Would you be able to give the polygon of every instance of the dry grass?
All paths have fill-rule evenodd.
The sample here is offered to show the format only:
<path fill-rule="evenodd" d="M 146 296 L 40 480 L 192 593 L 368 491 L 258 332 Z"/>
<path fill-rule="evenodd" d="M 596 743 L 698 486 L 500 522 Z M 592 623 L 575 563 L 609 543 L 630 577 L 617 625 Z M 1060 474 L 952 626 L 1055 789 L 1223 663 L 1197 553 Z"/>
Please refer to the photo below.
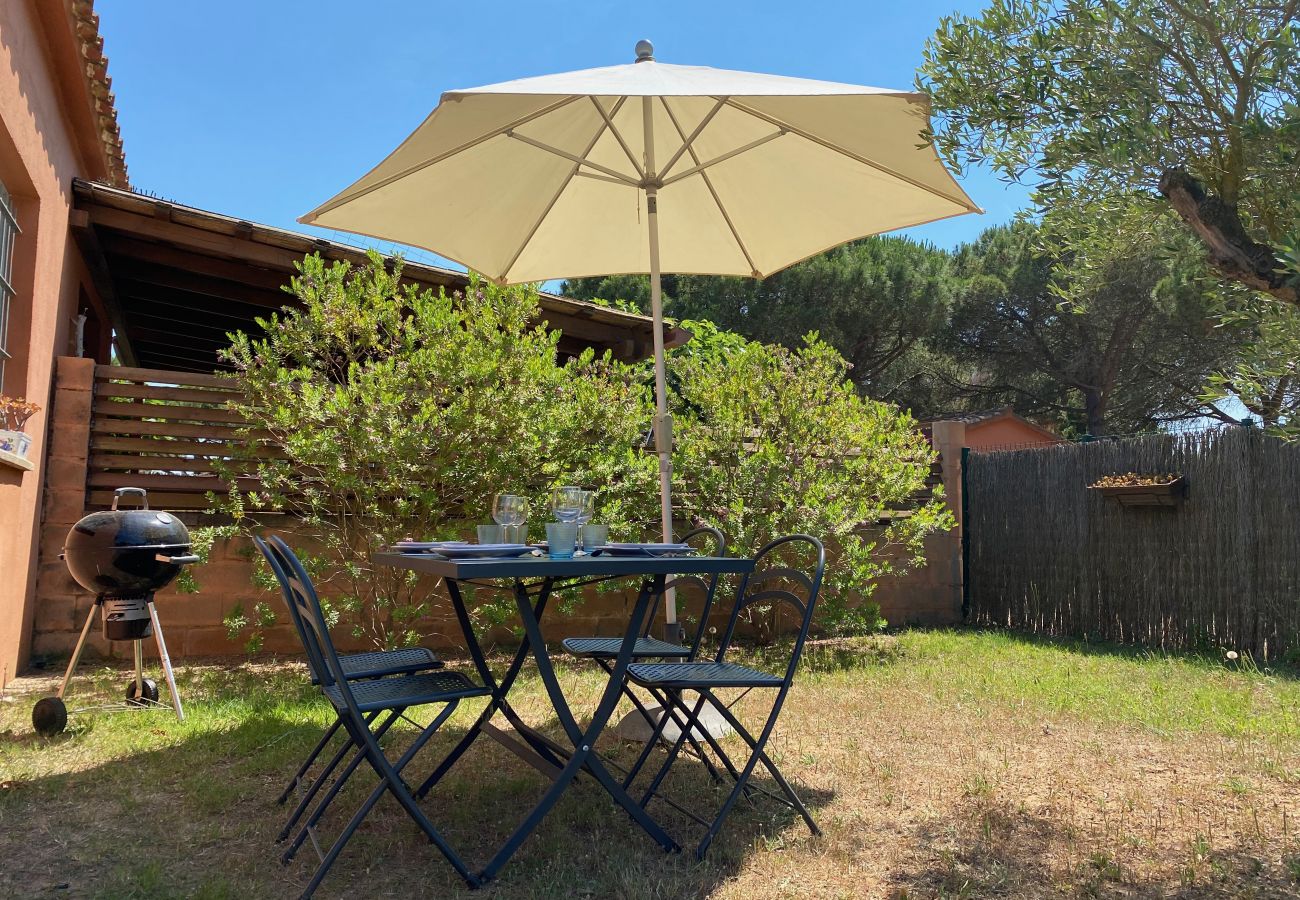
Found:
<path fill-rule="evenodd" d="M 1217 663 L 1039 642 L 981 632 L 912 632 L 853 645 L 816 647 L 773 740 L 774 755 L 813 809 L 826 834 L 816 840 L 784 810 L 764 801 L 738 808 L 703 865 L 688 854 L 664 856 L 590 785 L 574 790 L 482 897 L 1070 897 L 1077 896 L 1294 897 L 1300 889 L 1300 685 L 1290 675 L 1230 670 Z M 0 706 L 0 893 L 6 896 L 115 897 L 293 897 L 305 882 L 313 860 L 308 848 L 291 868 L 280 868 L 272 841 L 283 812 L 271 802 L 282 780 L 317 736 L 325 715 L 292 665 L 186 668 L 187 723 L 163 715 L 79 717 L 74 731 L 49 743 L 30 734 L 30 696 Z M 473 750 L 425 806 L 470 860 L 482 861 L 538 794 L 542 780 L 491 743 Z M 459 896 L 467 893 L 393 803 L 383 802 L 317 895 L 322 897 Z M 560 673 L 577 709 L 590 709 L 602 684 L 587 667 L 571 666 Z M 677 793 L 709 808 L 717 799 L 698 770 L 674 772 Z M 423 773 L 480 708 L 467 703 L 416 767 Z M 525 680 L 517 696 L 526 719 L 550 725 L 537 681 Z M 699 836 L 690 821 L 654 806 L 655 815 L 688 846 Z M 99 683 L 115 696 L 122 676 L 104 671 Z M 327 823 L 334 828 L 356 802 L 345 798 Z M 633 750 L 608 742 L 607 749 L 625 759 Z M 764 711 L 748 699 L 742 705 L 752 719 Z"/>

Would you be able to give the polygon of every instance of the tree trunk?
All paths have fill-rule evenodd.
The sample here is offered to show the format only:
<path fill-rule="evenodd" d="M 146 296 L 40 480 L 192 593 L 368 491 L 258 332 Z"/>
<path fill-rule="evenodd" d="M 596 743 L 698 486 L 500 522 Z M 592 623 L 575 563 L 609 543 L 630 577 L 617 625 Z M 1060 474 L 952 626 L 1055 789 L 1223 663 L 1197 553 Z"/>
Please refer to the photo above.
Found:
<path fill-rule="evenodd" d="M 1300 275 L 1281 271 L 1282 263 L 1273 247 L 1256 242 L 1248 236 L 1236 207 L 1205 191 L 1201 184 L 1182 168 L 1165 170 L 1159 181 L 1159 189 L 1182 219 L 1198 236 L 1207 249 L 1210 264 L 1224 277 L 1293 304 L 1300 305 Z"/>
<path fill-rule="evenodd" d="M 1100 436 L 1106 433 L 1105 415 L 1106 399 L 1102 392 L 1095 388 L 1088 388 L 1083 390 L 1087 433 L 1093 436 Z"/>

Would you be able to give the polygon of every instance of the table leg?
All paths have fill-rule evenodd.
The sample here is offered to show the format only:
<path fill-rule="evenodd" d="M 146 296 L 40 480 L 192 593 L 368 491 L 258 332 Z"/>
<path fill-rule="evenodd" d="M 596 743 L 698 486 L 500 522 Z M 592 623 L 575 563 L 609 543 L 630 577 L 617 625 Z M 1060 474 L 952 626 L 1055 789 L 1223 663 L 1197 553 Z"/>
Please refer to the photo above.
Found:
<path fill-rule="evenodd" d="M 523 641 L 499 683 L 493 675 L 480 645 L 475 636 L 468 610 L 458 584 L 448 578 L 445 583 L 471 658 L 483 683 L 491 692 L 491 699 L 477 720 L 415 793 L 416 799 L 422 799 L 469 748 L 498 710 L 502 711 L 517 731 L 522 722 L 506 700 L 506 696 L 516 680 L 529 653 L 528 641 Z M 552 584 L 548 579 L 540 589 L 535 603 L 528 603 L 527 591 L 523 590 L 523 603 L 529 607 L 535 617 L 540 620 L 550 596 Z M 544 761 L 559 769 L 565 763 L 553 751 L 536 741 L 529 740 L 530 745 Z M 515 585 L 516 601 L 520 602 L 521 585 Z"/>
<path fill-rule="evenodd" d="M 642 586 L 610 679 L 586 731 L 579 727 L 565 698 L 547 651 L 538 620 L 524 594 L 516 590 L 516 598 L 526 637 L 526 643 L 537 664 L 538 671 L 562 727 L 574 746 L 574 752 L 539 802 L 482 871 L 480 876 L 484 881 L 493 878 L 548 813 L 583 768 L 591 773 L 613 799 L 665 850 L 676 851 L 681 848 L 626 792 L 593 752 L 595 742 L 615 709 L 637 637 L 643 633 L 644 622 L 652 599 L 663 592 L 664 575 L 647 578 Z"/>

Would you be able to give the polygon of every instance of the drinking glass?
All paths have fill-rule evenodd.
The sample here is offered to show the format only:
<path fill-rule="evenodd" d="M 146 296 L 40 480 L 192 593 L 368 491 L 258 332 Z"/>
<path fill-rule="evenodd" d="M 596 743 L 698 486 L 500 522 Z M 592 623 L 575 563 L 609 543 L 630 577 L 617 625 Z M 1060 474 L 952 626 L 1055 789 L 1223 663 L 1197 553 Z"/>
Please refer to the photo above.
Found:
<path fill-rule="evenodd" d="M 605 524 L 584 524 L 580 530 L 579 540 L 583 549 L 602 547 L 608 543 L 609 531 L 609 526 Z"/>
<path fill-rule="evenodd" d="M 581 488 L 574 486 L 563 486 L 555 489 L 552 493 L 551 501 L 552 509 L 557 521 L 564 523 L 576 523 L 581 512 L 583 502 L 582 498 L 583 492 Z"/>
<path fill-rule="evenodd" d="M 549 556 L 554 559 L 571 559 L 574 555 L 578 527 L 576 522 L 551 522 L 546 524 L 546 528 Z"/>

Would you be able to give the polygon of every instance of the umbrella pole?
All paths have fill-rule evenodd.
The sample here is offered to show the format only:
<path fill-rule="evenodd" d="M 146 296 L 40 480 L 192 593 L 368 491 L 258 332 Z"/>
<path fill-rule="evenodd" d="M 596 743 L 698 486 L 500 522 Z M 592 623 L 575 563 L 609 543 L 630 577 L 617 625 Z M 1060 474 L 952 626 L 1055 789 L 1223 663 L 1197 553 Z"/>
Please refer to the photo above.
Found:
<path fill-rule="evenodd" d="M 654 433 L 659 464 L 662 540 L 667 543 L 673 542 L 673 518 L 671 498 L 672 448 L 672 422 L 667 403 L 665 348 L 663 335 L 664 319 L 662 306 L 657 201 L 657 187 L 654 183 L 655 173 L 652 97 L 643 97 L 643 118 L 646 178 L 646 199 L 650 265 L 651 308 L 653 325 L 656 409 Z M 676 644 L 680 639 L 674 589 L 669 589 L 665 594 L 665 640 Z"/>

